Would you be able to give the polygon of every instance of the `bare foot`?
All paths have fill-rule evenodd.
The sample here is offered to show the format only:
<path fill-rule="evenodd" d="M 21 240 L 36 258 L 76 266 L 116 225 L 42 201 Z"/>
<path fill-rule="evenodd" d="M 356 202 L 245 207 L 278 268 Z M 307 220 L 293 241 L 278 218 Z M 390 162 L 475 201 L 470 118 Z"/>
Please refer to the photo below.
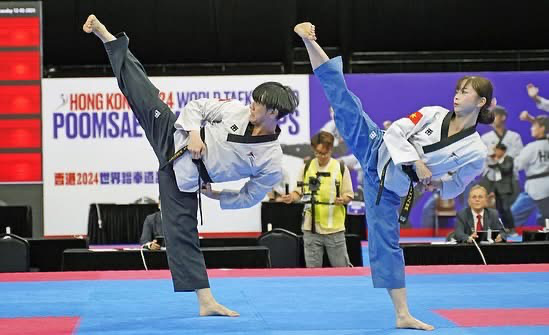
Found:
<path fill-rule="evenodd" d="M 425 323 L 416 319 L 410 315 L 409 316 L 400 318 L 400 316 L 397 320 L 397 328 L 405 328 L 412 329 L 425 330 L 430 331 L 435 329 L 434 326 Z"/>
<path fill-rule="evenodd" d="M 315 40 L 316 40 L 315 30 L 315 26 L 313 25 L 309 22 L 302 22 L 304 23 L 297 24 L 294 28 L 294 32 L 299 35 L 302 39 Z"/>
<path fill-rule="evenodd" d="M 237 317 L 241 315 L 237 312 L 233 311 L 218 303 L 212 303 L 214 304 L 203 305 L 205 306 L 200 305 L 200 316 L 222 316 Z"/>
<path fill-rule="evenodd" d="M 96 16 L 92 14 L 87 19 L 83 26 L 84 32 L 89 33 L 93 33 L 102 40 L 103 44 L 104 43 L 115 40 L 116 39 L 106 28 L 96 17 Z"/>

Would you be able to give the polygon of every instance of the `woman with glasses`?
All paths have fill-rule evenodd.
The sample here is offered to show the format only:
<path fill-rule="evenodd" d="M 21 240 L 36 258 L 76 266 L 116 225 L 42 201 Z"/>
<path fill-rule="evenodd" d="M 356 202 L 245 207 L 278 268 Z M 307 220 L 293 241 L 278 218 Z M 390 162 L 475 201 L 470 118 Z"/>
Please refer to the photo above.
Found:
<path fill-rule="evenodd" d="M 332 157 L 335 137 L 330 133 L 325 131 L 321 131 L 312 137 L 311 146 L 315 154 L 315 158 L 306 163 L 298 177 L 298 182 L 304 182 L 303 189 L 297 188 L 289 194 L 281 197 L 282 202 L 289 203 L 301 200 L 306 194 L 309 199 L 314 191 L 315 200 L 314 213 L 311 202 L 307 203 L 304 209 L 304 218 L 302 228 L 303 233 L 305 261 L 307 267 L 322 267 L 324 250 L 325 248 L 332 267 L 346 267 L 350 266 L 345 237 L 345 226 L 346 206 L 353 198 L 353 189 L 349 170 L 345 165 Z"/>

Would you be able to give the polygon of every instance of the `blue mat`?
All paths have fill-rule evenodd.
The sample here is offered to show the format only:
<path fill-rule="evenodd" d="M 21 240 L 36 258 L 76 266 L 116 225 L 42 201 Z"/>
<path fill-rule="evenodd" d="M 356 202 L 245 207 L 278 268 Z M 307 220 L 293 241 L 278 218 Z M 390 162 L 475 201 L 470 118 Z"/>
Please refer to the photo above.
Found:
<path fill-rule="evenodd" d="M 382 289 L 373 289 L 370 277 L 326 277 L 228 278 L 211 280 L 214 293 L 220 302 L 242 313 L 240 318 L 199 317 L 194 293 L 173 293 L 171 280 L 127 280 L 0 283 L 2 295 L 0 318 L 51 316 L 77 316 L 81 318 L 76 334 L 273 334 L 298 335 L 375 334 L 418 334 L 416 330 L 399 330 L 394 328 L 393 309 L 386 291 Z M 414 316 L 436 326 L 435 334 L 549 334 L 549 327 L 459 327 L 432 311 L 436 309 L 469 308 L 500 308 L 549 307 L 549 296 L 546 292 L 549 282 L 549 273 L 512 273 L 508 274 L 478 274 L 414 275 L 407 278 L 410 308 Z"/>

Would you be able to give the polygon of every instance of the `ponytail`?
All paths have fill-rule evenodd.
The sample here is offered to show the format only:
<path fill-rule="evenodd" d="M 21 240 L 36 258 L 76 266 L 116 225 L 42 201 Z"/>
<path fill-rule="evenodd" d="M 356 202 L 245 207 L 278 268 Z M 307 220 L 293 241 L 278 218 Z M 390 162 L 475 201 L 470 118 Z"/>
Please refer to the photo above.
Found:
<path fill-rule="evenodd" d="M 479 114 L 477 118 L 477 123 L 486 124 L 491 124 L 494 122 L 495 118 L 495 114 L 492 110 L 488 109 L 488 108 L 490 104 L 488 101 L 483 107 L 481 107 Z"/>

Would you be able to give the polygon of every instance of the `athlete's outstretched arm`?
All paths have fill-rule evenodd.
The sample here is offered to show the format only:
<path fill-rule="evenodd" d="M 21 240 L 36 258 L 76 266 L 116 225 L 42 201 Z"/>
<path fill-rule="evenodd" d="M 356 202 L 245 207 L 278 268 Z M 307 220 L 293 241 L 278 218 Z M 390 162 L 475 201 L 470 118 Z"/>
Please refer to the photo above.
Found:
<path fill-rule="evenodd" d="M 537 108 L 538 108 L 544 111 L 549 112 L 549 101 L 548 99 L 541 96 L 539 96 L 539 88 L 534 85 L 534 84 L 530 83 L 525 87 L 527 88 L 527 92 L 529 96 L 536 104 Z"/>
<path fill-rule="evenodd" d="M 309 22 L 305 22 L 299 24 L 294 27 L 294 31 L 301 37 L 304 43 L 308 53 L 313 70 L 314 70 L 329 60 L 329 58 L 324 51 L 316 41 L 315 26 Z"/>

